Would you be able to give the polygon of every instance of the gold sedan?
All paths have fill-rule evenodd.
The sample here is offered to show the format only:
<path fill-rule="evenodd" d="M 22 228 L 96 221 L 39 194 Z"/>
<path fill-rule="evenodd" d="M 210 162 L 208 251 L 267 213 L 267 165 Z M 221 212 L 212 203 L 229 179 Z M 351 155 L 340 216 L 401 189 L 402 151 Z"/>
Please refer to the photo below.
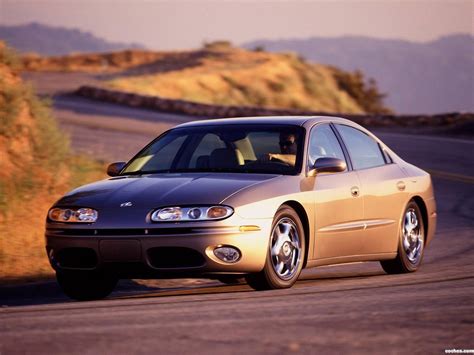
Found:
<path fill-rule="evenodd" d="M 416 272 L 422 261 L 424 249 L 433 238 L 436 227 L 436 207 L 431 179 L 428 173 L 406 162 L 366 129 L 348 120 L 335 117 L 258 117 L 199 121 L 181 125 L 162 134 L 127 163 L 113 163 L 107 169 L 111 178 L 75 189 L 59 200 L 49 211 L 46 229 L 47 253 L 59 283 L 67 295 L 76 299 L 95 299 L 105 297 L 112 292 L 119 278 L 208 277 L 230 282 L 243 277 L 255 289 L 274 289 L 292 287 L 303 268 L 359 261 L 379 261 L 387 273 Z"/>

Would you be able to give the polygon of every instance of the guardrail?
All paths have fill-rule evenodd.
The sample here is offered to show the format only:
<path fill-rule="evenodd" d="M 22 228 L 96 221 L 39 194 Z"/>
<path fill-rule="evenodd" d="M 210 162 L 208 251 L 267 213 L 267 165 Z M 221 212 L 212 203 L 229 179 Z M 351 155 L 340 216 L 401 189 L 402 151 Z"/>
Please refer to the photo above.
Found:
<path fill-rule="evenodd" d="M 164 112 L 182 114 L 199 117 L 215 118 L 263 116 L 276 115 L 280 116 L 291 115 L 304 115 L 308 116 L 325 115 L 330 115 L 348 118 L 364 126 L 391 127 L 389 126 L 419 127 L 425 125 L 432 127 L 437 127 L 456 126 L 474 123 L 474 113 L 467 113 L 457 112 L 432 115 L 379 115 L 375 114 L 361 115 L 321 112 L 293 109 L 278 109 L 248 106 L 228 106 L 205 104 L 183 100 L 169 99 L 159 97 L 106 89 L 92 86 L 82 86 L 74 92 L 76 95 L 90 99 L 119 104 L 132 107 L 149 109 Z"/>

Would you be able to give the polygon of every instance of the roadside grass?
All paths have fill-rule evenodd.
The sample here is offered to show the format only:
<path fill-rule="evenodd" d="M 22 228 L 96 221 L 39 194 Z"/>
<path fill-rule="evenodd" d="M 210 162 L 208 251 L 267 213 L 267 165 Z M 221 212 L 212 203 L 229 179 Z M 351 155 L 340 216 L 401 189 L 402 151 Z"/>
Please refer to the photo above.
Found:
<path fill-rule="evenodd" d="M 105 164 L 94 160 L 87 156 L 68 155 L 68 180 L 58 186 L 29 185 L 22 182 L 15 186 L 15 190 L 7 193 L 13 200 L 8 205 L 8 216 L 0 224 L 1 241 L 0 258 L 1 271 L 0 276 L 0 285 L 30 282 L 53 278 L 54 272 L 49 264 L 45 249 L 44 230 L 47 212 L 54 202 L 69 190 L 87 183 L 105 178 Z"/>
<path fill-rule="evenodd" d="M 35 280 L 39 278 L 51 277 L 53 273 L 49 265 L 45 250 L 44 239 L 44 221 L 49 207 L 65 192 L 79 185 L 105 177 L 105 165 L 89 157 L 73 155 L 70 150 L 69 139 L 59 128 L 50 110 L 48 102 L 38 98 L 30 87 L 21 81 L 14 66 L 15 60 L 13 52 L 0 42 L 0 227 L 0 284 Z"/>

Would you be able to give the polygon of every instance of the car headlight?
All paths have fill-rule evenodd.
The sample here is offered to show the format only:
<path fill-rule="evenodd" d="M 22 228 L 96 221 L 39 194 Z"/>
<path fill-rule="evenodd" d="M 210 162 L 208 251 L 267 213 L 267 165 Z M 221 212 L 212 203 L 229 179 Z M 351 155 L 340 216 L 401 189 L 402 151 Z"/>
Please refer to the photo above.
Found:
<path fill-rule="evenodd" d="M 151 220 L 155 222 L 191 221 L 220 220 L 230 217 L 234 211 L 230 206 L 215 205 L 213 206 L 182 207 L 169 207 L 158 209 L 151 214 Z"/>
<path fill-rule="evenodd" d="M 71 223 L 93 223 L 97 221 L 98 217 L 98 213 L 96 210 L 89 208 L 52 208 L 48 213 L 49 219 L 56 222 Z"/>

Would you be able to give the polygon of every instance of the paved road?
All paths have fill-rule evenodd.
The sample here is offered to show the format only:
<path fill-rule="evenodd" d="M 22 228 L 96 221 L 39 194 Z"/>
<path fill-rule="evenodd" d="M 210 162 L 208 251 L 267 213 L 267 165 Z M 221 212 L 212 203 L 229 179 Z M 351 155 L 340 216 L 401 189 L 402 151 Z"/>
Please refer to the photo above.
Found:
<path fill-rule="evenodd" d="M 40 285 L 28 288 L 30 297 L 17 289 L 1 290 L 0 304 L 9 305 L 0 310 L 0 353 L 65 353 L 69 354 L 192 353 L 339 353 L 345 351 L 362 353 L 444 353 L 444 349 L 474 349 L 474 167 L 472 142 L 438 137 L 415 137 L 410 135 L 384 133 L 379 136 L 410 162 L 433 171 L 438 204 L 439 227 L 436 237 L 426 253 L 423 266 L 417 273 L 405 275 L 385 275 L 377 262 L 306 270 L 293 289 L 262 292 L 251 291 L 246 285 L 226 286 L 216 282 L 184 283 L 161 282 L 142 284 L 126 282 L 107 300 L 81 303 L 69 301 L 59 294 L 54 285 Z M 143 120 L 135 119 L 136 130 Z M 137 137 L 146 137 L 137 131 Z"/>
<path fill-rule="evenodd" d="M 76 152 L 91 155 L 106 162 L 121 161 L 127 161 L 155 137 L 166 130 L 181 123 L 189 121 L 190 117 L 164 113 L 159 113 L 152 111 L 135 109 L 106 103 L 101 104 L 85 99 L 64 95 L 55 98 L 53 105 L 53 111 L 63 131 L 69 135 L 73 148 Z"/>
<path fill-rule="evenodd" d="M 90 155 L 107 162 L 116 161 L 125 161 L 129 159 L 151 140 L 164 131 L 176 125 L 191 120 L 188 116 L 165 113 L 159 113 L 155 111 L 131 108 L 112 104 L 102 103 L 76 97 L 69 94 L 81 85 L 90 85 L 101 86 L 100 75 L 86 73 L 65 73 L 31 72 L 22 74 L 23 79 L 31 83 L 38 94 L 44 97 L 54 97 L 52 104 L 53 112 L 63 130 L 70 138 L 74 151 Z"/>

